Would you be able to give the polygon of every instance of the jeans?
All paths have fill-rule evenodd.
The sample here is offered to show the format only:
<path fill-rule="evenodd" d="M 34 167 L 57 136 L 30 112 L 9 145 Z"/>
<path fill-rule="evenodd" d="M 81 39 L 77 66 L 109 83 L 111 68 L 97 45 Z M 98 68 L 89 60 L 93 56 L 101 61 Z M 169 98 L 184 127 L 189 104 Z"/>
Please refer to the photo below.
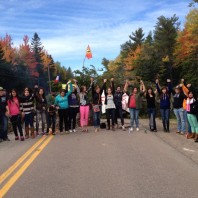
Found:
<path fill-rule="evenodd" d="M 8 120 L 7 116 L 3 115 L 0 115 L 0 139 L 6 140 L 8 137 L 7 135 L 8 131 Z"/>
<path fill-rule="evenodd" d="M 178 132 L 180 132 L 185 133 L 186 131 L 186 127 L 185 116 L 183 108 L 175 109 L 174 107 L 174 113 L 177 119 L 177 128 Z"/>
<path fill-rule="evenodd" d="M 13 130 L 16 137 L 18 136 L 17 128 L 18 128 L 21 138 L 23 136 L 22 125 L 21 120 L 21 116 L 19 115 L 13 115 L 10 119 L 10 120 L 12 124 Z"/>
<path fill-rule="evenodd" d="M 134 121 L 136 125 L 136 128 L 139 128 L 139 109 L 129 108 L 130 112 L 130 115 L 131 127 L 135 126 L 134 125 Z"/>
<path fill-rule="evenodd" d="M 65 126 L 65 129 L 64 127 L 65 131 L 68 131 L 68 119 L 69 109 L 68 108 L 66 109 L 60 109 L 58 110 L 59 118 L 59 128 L 60 132 L 63 132 L 63 122 Z"/>
<path fill-rule="evenodd" d="M 89 110 L 89 106 L 88 105 L 86 106 L 80 106 L 80 121 L 81 127 L 86 126 L 88 126 Z"/>
<path fill-rule="evenodd" d="M 69 130 L 73 129 L 73 131 L 76 127 L 76 120 L 77 114 L 79 110 L 79 107 L 70 107 L 69 110 Z"/>
<path fill-rule="evenodd" d="M 30 114 L 25 114 L 24 120 L 25 122 L 25 127 L 29 127 L 30 124 L 30 127 L 33 127 L 33 120 L 34 118 L 33 113 L 28 113 Z"/>
<path fill-rule="evenodd" d="M 47 120 L 46 115 L 46 111 L 40 110 L 36 110 L 36 130 L 38 133 L 39 129 L 39 123 L 41 119 L 42 127 L 42 132 L 44 132 L 45 126 Z"/>
<path fill-rule="evenodd" d="M 113 108 L 109 109 L 106 109 L 106 114 L 108 127 L 110 127 L 110 117 L 112 120 L 112 126 L 114 126 L 115 122 L 115 109 Z"/>
<path fill-rule="evenodd" d="M 122 106 L 117 106 L 116 109 L 115 119 L 115 123 L 118 124 L 117 120 L 118 118 L 119 117 L 120 117 L 122 126 L 124 125 L 124 120 L 123 115 Z"/>
<path fill-rule="evenodd" d="M 148 108 L 147 113 L 148 111 L 149 121 L 150 130 L 157 130 L 156 125 L 156 109 L 154 108 Z"/>
<path fill-rule="evenodd" d="M 93 114 L 94 126 L 95 128 L 99 128 L 100 126 L 100 120 L 101 112 L 94 112 L 93 110 Z"/>
<path fill-rule="evenodd" d="M 194 133 L 198 134 L 198 121 L 196 115 L 192 114 L 187 114 L 188 119 L 191 127 L 192 133 Z"/>
<path fill-rule="evenodd" d="M 169 122 L 167 121 L 169 121 L 170 113 L 170 109 L 160 109 L 162 120 L 163 121 Z"/>
<path fill-rule="evenodd" d="M 189 133 L 191 133 L 191 127 L 189 121 L 187 117 L 187 112 L 188 111 L 184 110 L 184 119 L 186 124 L 187 122 L 188 132 Z"/>

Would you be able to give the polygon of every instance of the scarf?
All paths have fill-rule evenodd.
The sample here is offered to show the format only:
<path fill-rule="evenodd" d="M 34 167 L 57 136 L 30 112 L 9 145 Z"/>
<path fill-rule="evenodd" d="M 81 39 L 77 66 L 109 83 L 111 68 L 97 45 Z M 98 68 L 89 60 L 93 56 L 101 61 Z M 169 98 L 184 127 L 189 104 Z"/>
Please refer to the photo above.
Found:
<path fill-rule="evenodd" d="M 187 112 L 190 112 L 190 104 L 194 103 L 195 99 L 193 98 L 187 98 L 187 104 L 186 102 L 187 106 L 187 109 L 186 107 Z"/>

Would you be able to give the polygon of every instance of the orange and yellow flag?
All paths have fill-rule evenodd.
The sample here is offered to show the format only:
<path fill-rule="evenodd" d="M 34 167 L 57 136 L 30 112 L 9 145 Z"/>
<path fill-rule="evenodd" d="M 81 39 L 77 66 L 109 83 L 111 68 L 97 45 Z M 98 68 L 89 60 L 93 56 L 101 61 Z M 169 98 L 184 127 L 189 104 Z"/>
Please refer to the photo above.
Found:
<path fill-rule="evenodd" d="M 88 59 L 92 58 L 92 54 L 89 44 L 86 51 L 86 56 Z"/>

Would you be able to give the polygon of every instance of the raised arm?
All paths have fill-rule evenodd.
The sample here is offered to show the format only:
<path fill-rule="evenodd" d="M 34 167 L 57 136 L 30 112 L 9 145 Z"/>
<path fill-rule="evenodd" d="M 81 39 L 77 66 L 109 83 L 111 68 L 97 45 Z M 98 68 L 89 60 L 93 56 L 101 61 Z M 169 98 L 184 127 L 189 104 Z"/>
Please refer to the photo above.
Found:
<path fill-rule="evenodd" d="M 174 92 L 173 87 L 171 80 L 169 79 L 167 79 L 167 85 L 169 94 L 173 93 L 174 94 L 175 94 L 175 90 Z"/>
<path fill-rule="evenodd" d="M 124 92 L 127 92 L 128 86 L 128 80 L 126 80 L 125 83 L 124 88 Z"/>
<path fill-rule="evenodd" d="M 90 81 L 91 81 L 91 85 L 92 97 L 95 93 L 95 89 L 94 84 L 94 80 L 91 76 Z"/>
<path fill-rule="evenodd" d="M 158 93 L 161 94 L 161 92 L 159 84 L 159 80 L 157 78 L 156 80 L 156 88 Z"/>
<path fill-rule="evenodd" d="M 101 89 L 101 95 L 104 90 L 105 95 L 107 95 L 106 86 L 107 79 L 104 79 L 103 81 L 103 85 Z"/>
<path fill-rule="evenodd" d="M 66 94 L 66 96 L 69 96 L 73 91 L 73 86 L 71 81 L 68 81 L 67 84 L 70 88 Z"/>
<path fill-rule="evenodd" d="M 114 78 L 111 78 L 111 83 L 112 93 L 114 96 L 115 92 L 115 87 L 114 82 Z"/>

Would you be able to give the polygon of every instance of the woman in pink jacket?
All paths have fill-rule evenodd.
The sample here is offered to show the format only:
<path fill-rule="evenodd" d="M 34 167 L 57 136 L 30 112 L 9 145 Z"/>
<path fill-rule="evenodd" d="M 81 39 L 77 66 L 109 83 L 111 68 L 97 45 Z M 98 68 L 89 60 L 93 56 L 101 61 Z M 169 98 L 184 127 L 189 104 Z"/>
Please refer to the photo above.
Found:
<path fill-rule="evenodd" d="M 20 140 L 23 141 L 24 141 L 24 138 L 22 128 L 20 109 L 20 104 L 18 95 L 16 90 L 14 88 L 11 92 L 11 95 L 7 103 L 8 103 L 8 111 L 12 125 L 15 136 L 15 140 L 19 140 L 19 136 L 17 131 L 17 127 L 20 135 Z"/>

